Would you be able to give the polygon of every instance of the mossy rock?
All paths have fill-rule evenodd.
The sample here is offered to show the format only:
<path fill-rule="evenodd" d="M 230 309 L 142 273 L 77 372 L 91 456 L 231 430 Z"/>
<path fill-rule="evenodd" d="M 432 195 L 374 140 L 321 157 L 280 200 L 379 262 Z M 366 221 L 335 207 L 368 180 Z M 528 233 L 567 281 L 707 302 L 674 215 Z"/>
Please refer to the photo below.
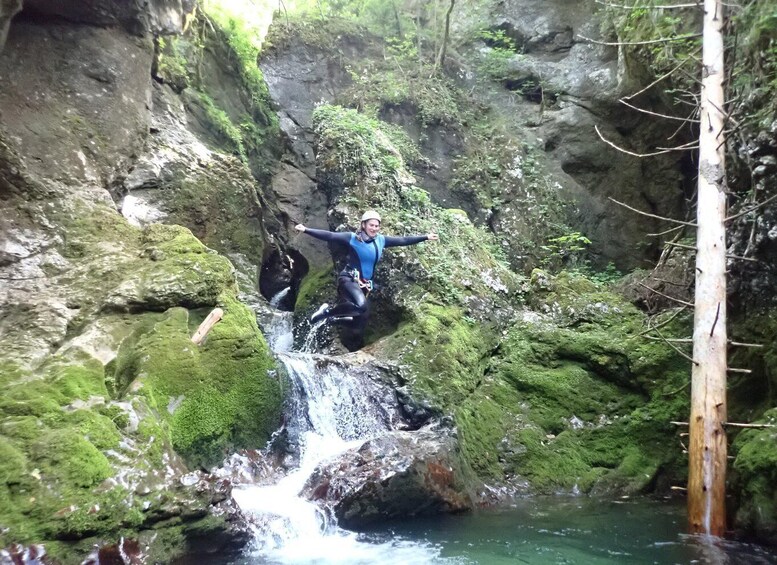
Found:
<path fill-rule="evenodd" d="M 112 475 L 112 469 L 106 457 L 90 442 L 74 430 L 65 429 L 51 431 L 43 435 L 31 448 L 32 461 L 41 468 L 43 474 L 62 482 L 85 488 L 93 487 Z"/>
<path fill-rule="evenodd" d="M 331 300 L 331 295 L 335 293 L 334 278 L 335 276 L 333 268 L 326 267 L 309 272 L 302 281 L 297 296 L 295 306 L 295 312 L 304 312 L 319 304 L 323 301 Z"/>
<path fill-rule="evenodd" d="M 756 422 L 772 426 L 761 429 L 747 429 L 740 432 L 732 446 L 732 451 L 736 454 L 733 465 L 732 480 L 738 505 L 736 516 L 736 526 L 767 541 L 777 542 L 777 432 L 774 427 L 777 423 L 777 408 L 772 408 L 764 413 Z"/>
<path fill-rule="evenodd" d="M 379 350 L 391 358 L 400 359 L 409 366 L 412 386 L 418 391 L 430 398 L 438 405 L 449 411 L 476 389 L 486 363 L 490 345 L 494 338 L 484 327 L 467 318 L 461 308 L 425 302 L 418 305 L 411 318 L 399 326 L 398 330 L 377 346 Z"/>
<path fill-rule="evenodd" d="M 9 441 L 0 435 L 0 485 L 5 489 L 20 482 L 20 478 L 27 474 L 27 460 L 24 454 Z"/>
<path fill-rule="evenodd" d="M 223 296 L 224 317 L 211 331 L 203 345 L 199 347 L 190 341 L 189 312 L 181 307 L 172 309 L 139 336 L 134 347 L 121 352 L 116 364 L 116 381 L 123 389 L 131 385 L 129 393 L 144 395 L 151 407 L 169 427 L 169 436 L 175 449 L 191 465 L 207 467 L 218 462 L 229 448 L 261 446 L 278 425 L 280 414 L 281 396 L 279 382 L 268 375 L 274 364 L 267 345 L 256 324 L 254 315 L 249 309 L 231 298 Z"/>

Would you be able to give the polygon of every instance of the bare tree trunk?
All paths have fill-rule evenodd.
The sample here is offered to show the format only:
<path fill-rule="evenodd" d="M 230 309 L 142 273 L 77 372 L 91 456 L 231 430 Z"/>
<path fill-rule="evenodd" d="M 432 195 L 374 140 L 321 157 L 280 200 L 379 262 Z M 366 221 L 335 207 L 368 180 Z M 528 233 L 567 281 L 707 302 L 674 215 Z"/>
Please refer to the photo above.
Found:
<path fill-rule="evenodd" d="M 726 530 L 725 509 L 725 485 L 727 454 L 726 434 L 723 425 L 727 417 L 726 397 L 727 345 L 726 312 L 726 236 L 725 229 L 726 201 L 724 123 L 724 49 L 722 28 L 724 23 L 722 0 L 704 0 L 703 52 L 697 218 L 698 230 L 697 239 L 694 333 L 689 454 L 688 511 L 690 532 L 722 536 Z"/>
<path fill-rule="evenodd" d="M 434 65 L 435 71 L 436 71 L 442 68 L 446 54 L 449 39 L 451 14 L 455 5 L 455 0 L 450 0 L 450 4 L 446 13 L 444 34 L 441 47 Z"/>

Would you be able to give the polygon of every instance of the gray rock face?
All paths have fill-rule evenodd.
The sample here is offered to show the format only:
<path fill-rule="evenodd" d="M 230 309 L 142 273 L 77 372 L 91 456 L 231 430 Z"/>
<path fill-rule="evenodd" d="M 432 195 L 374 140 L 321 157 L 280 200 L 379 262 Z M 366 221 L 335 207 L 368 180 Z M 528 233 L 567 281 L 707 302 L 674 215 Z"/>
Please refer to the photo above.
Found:
<path fill-rule="evenodd" d="M 104 186 L 111 185 L 141 147 L 148 128 L 148 110 L 150 103 L 150 72 L 153 50 L 151 42 L 108 29 L 78 26 L 42 25 L 22 21 L 14 24 L 0 59 L 0 74 L 3 78 L 0 96 L 4 128 L 12 137 L 30 172 L 40 177 L 73 185 L 88 183 Z"/>
<path fill-rule="evenodd" d="M 356 529 L 378 520 L 433 514 L 443 512 L 460 512 L 472 509 L 473 503 L 463 479 L 454 435 L 442 433 L 440 429 L 427 429 L 414 432 L 393 432 L 367 442 L 358 449 L 347 452 L 335 460 L 321 467 L 310 477 L 303 491 L 308 498 L 323 502 L 331 507 L 340 525 L 347 528 Z"/>
<path fill-rule="evenodd" d="M 645 234 L 663 229 L 661 223 L 626 210 L 610 201 L 610 196 L 637 208 L 666 216 L 681 218 L 683 206 L 681 184 L 681 152 L 644 160 L 621 153 L 600 140 L 593 126 L 598 126 L 605 137 L 621 147 L 636 153 L 647 153 L 666 142 L 676 126 L 627 108 L 618 102 L 619 97 L 636 92 L 642 86 L 637 78 L 627 73 L 616 48 L 592 44 L 583 38 L 601 39 L 595 3 L 591 1 L 555 0 L 540 3 L 529 0 L 506 0 L 492 16 L 492 29 L 500 29 L 513 39 L 522 53 L 511 58 L 504 86 L 522 95 L 522 99 L 503 99 L 499 106 L 512 105 L 510 118 L 520 128 L 516 133 L 545 151 L 549 170 L 563 198 L 573 203 L 571 224 L 593 240 L 592 250 L 602 262 L 613 261 L 621 268 L 633 268 L 657 252 L 653 242 L 646 242 Z M 514 218 L 503 211 L 497 211 L 491 222 L 496 231 L 521 234 L 520 217 Z M 525 87 L 534 83 L 544 85 L 539 94 Z"/>
<path fill-rule="evenodd" d="M 75 23 L 102 26 L 121 26 L 132 33 L 140 35 L 147 33 L 162 34 L 171 34 L 180 33 L 183 29 L 186 15 L 193 11 L 195 0 L 24 0 L 24 8 L 36 14 L 64 19 Z"/>
<path fill-rule="evenodd" d="M 272 191 L 278 203 L 286 232 L 290 234 L 291 243 L 298 248 L 314 268 L 320 268 L 332 264 L 325 248 L 313 242 L 311 238 L 294 231 L 292 227 L 298 223 L 304 223 L 310 227 L 329 228 L 327 212 L 328 197 L 317 185 L 312 116 L 316 104 L 323 102 L 331 103 L 338 92 L 342 92 L 351 82 L 351 78 L 339 62 L 320 49 L 314 49 L 295 42 L 282 48 L 275 48 L 263 54 L 260 64 L 272 99 L 278 106 L 281 129 L 286 139 L 286 151 L 272 181 Z M 344 50 L 354 52 L 356 47 L 345 45 Z"/>
<path fill-rule="evenodd" d="M 777 208 L 773 201 L 739 217 L 731 225 L 728 231 L 729 251 L 731 255 L 751 257 L 760 260 L 762 264 L 747 261 L 729 260 L 729 267 L 734 275 L 730 280 L 730 293 L 737 299 L 750 299 L 757 304 L 768 304 L 773 301 L 774 289 L 777 282 L 774 268 L 764 268 L 763 264 L 772 265 L 777 254 Z M 752 192 L 754 202 L 745 197 L 730 214 L 734 215 L 775 197 L 777 184 L 777 120 L 768 129 L 743 141 L 738 149 L 739 158 L 746 166 L 736 174 L 741 178 L 731 178 L 729 184 L 743 187 Z"/>
<path fill-rule="evenodd" d="M 22 0 L 0 0 L 0 51 L 2 51 L 4 45 L 7 37 L 8 28 L 9 28 L 11 20 L 14 16 L 17 13 L 21 10 L 22 4 Z"/>

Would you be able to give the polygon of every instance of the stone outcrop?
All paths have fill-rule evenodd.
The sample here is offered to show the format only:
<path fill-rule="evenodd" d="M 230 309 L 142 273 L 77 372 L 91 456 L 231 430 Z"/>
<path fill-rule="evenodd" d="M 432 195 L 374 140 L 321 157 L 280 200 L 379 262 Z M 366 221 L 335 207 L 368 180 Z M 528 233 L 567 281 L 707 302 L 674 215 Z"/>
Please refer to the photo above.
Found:
<path fill-rule="evenodd" d="M 281 396 L 278 381 L 270 377 L 274 364 L 251 311 L 238 302 L 234 266 L 182 226 L 127 222 L 116 204 L 128 189 L 191 188 L 186 205 L 202 214 L 176 215 L 214 245 L 225 239 L 239 243 L 223 249 L 253 255 L 254 273 L 264 251 L 264 233 L 251 171 L 241 159 L 224 152 L 208 136 L 197 137 L 183 126 L 192 118 L 169 88 L 153 81 L 155 47 L 150 34 L 181 31 L 186 8 L 182 3 L 28 2 L 14 21 L 0 58 L 2 122 L 0 130 L 0 343 L 3 348 L 0 455 L 0 547 L 11 541 L 75 541 L 99 536 L 101 541 L 119 540 L 119 531 L 138 530 L 138 543 L 161 561 L 174 561 L 191 541 L 216 538 L 235 549 L 248 538 L 240 513 L 229 504 L 229 485 L 201 475 L 190 481 L 191 470 L 214 465 L 231 449 L 264 443 L 278 424 Z M 194 346 L 189 337 L 204 316 L 218 304 L 226 314 L 202 346 Z M 218 226 L 197 220 L 215 210 Z M 203 194 L 202 186 L 216 188 L 223 196 Z M 179 209 L 153 210 L 175 216 Z"/>
<path fill-rule="evenodd" d="M 38 17 L 55 18 L 78 24 L 83 24 L 103 27 L 110 26 L 119 26 L 136 35 L 153 34 L 175 34 L 183 31 L 186 17 L 193 12 L 195 4 L 194 0 L 73 0 L 23 0 L 25 10 Z"/>
<path fill-rule="evenodd" d="M 468 491 L 471 486 L 465 483 L 460 459 L 456 452 L 455 435 L 437 428 L 407 432 L 394 432 L 369 441 L 357 449 L 348 452 L 318 468 L 308 480 L 302 492 L 309 499 L 321 502 L 330 507 L 340 525 L 347 528 L 358 529 L 376 521 L 433 514 L 462 512 L 473 508 L 473 501 Z"/>

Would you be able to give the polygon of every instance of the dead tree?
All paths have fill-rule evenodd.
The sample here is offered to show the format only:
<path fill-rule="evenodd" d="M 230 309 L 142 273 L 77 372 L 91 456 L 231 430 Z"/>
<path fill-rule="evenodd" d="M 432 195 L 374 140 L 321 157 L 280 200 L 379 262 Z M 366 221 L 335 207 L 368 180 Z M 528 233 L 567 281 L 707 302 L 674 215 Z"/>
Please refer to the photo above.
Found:
<path fill-rule="evenodd" d="M 687 144 L 644 154 L 637 154 L 616 146 L 596 130 L 602 140 L 621 151 L 639 157 L 647 157 L 671 151 L 698 149 L 699 155 L 696 223 L 661 218 L 678 224 L 696 227 L 694 313 L 693 356 L 682 354 L 691 361 L 691 412 L 689 424 L 689 479 L 687 487 L 689 528 L 692 533 L 722 536 L 726 531 L 725 486 L 727 455 L 727 441 L 724 427 L 727 423 L 726 386 L 727 363 L 726 290 L 726 198 L 725 149 L 724 46 L 723 35 L 724 17 L 722 0 L 704 0 L 704 15 L 702 35 L 702 76 L 698 107 L 699 119 L 683 118 L 688 122 L 698 123 L 699 131 L 698 147 Z M 640 109 L 626 102 L 635 95 L 620 101 L 628 106 L 655 116 L 673 119 L 679 119 Z M 680 67 L 681 63 L 644 89 L 640 93 L 666 78 Z M 663 38 L 637 44 L 671 41 L 676 38 Z M 629 9 L 634 6 L 617 6 Z"/>
<path fill-rule="evenodd" d="M 702 81 L 700 101 L 700 119 L 697 216 L 695 295 L 689 451 L 688 516 L 690 532 L 721 536 L 726 530 L 725 505 L 725 485 L 727 454 L 727 440 L 723 426 L 727 418 L 726 390 L 727 351 L 726 304 L 726 203 L 724 109 L 724 52 L 723 29 L 724 21 L 722 0 L 705 0 L 702 51 Z"/>

